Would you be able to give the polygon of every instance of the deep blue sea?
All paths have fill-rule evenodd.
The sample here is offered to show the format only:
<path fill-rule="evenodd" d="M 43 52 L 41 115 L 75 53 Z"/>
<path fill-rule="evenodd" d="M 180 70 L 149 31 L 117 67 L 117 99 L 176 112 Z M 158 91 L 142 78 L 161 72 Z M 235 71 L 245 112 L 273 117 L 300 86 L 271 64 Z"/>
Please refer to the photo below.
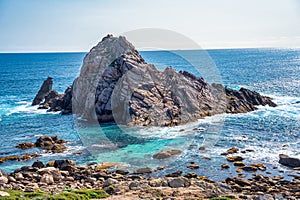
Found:
<path fill-rule="evenodd" d="M 57 113 L 50 113 L 43 110 L 38 110 L 30 105 L 44 79 L 50 76 L 55 80 L 53 88 L 62 93 L 78 75 L 85 53 L 48 53 L 0 54 L 0 157 L 10 155 L 22 155 L 28 152 L 43 153 L 39 159 L 45 162 L 59 158 L 75 160 L 79 166 L 94 161 L 100 162 L 111 161 L 121 162 L 130 169 L 145 166 L 155 167 L 161 165 L 165 165 L 167 169 L 153 174 L 158 176 L 178 170 L 186 172 L 193 172 L 217 180 L 222 180 L 230 173 L 235 176 L 235 169 L 232 165 L 227 171 L 220 171 L 220 165 L 227 162 L 225 157 L 219 154 L 234 146 L 242 149 L 252 149 L 256 151 L 244 154 L 238 153 L 245 158 L 245 163 L 263 163 L 273 175 L 281 174 L 288 178 L 288 174 L 297 173 L 278 164 L 278 155 L 281 153 L 300 158 L 300 49 L 224 49 L 224 50 L 207 50 L 221 77 L 222 83 L 229 87 L 237 89 L 243 87 L 251 89 L 273 98 L 279 107 L 261 107 L 256 111 L 249 113 L 232 115 L 228 114 L 207 117 L 192 123 L 177 127 L 167 128 L 157 128 L 157 127 L 137 129 L 125 127 L 121 129 L 116 124 L 106 124 L 101 127 L 97 126 L 88 126 L 79 130 L 76 125 L 76 119 L 71 115 L 61 115 Z M 22 150 L 15 148 L 16 144 L 27 141 L 33 142 L 41 135 L 56 135 L 69 141 L 67 153 L 51 154 L 45 153 L 38 149 Z M 171 66 L 178 70 L 186 70 L 199 75 L 199 73 L 189 62 L 175 54 L 165 51 L 145 51 L 140 53 L 148 63 L 152 63 L 162 70 L 167 66 Z M 178 156 L 163 162 L 153 159 L 151 155 L 163 149 L 180 149 L 184 152 Z M 21 166 L 33 164 L 34 160 L 24 162 L 10 161 L 0 164 L 0 169 L 9 172 Z M 98 145 L 89 143 L 89 138 L 102 140 L 103 133 L 99 133 L 99 129 L 105 133 L 105 140 L 119 144 L 117 148 L 108 148 L 104 142 Z M 198 59 L 196 50 L 182 52 L 192 59 Z M 187 169 L 186 165 L 192 161 L 201 166 L 196 170 Z M 87 150 L 86 145 L 92 145 L 97 150 L 92 152 Z M 204 145 L 207 150 L 201 151 L 197 149 Z M 82 151 L 82 155 L 73 154 Z"/>

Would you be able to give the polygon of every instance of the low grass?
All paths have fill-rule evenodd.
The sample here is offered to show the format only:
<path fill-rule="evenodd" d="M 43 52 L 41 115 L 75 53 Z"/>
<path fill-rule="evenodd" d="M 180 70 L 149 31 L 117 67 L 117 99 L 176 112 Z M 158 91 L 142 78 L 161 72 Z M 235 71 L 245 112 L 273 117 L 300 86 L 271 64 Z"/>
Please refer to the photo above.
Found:
<path fill-rule="evenodd" d="M 73 190 L 69 189 L 71 190 L 65 191 L 63 191 L 56 194 L 52 194 L 47 192 L 39 191 L 29 192 L 25 192 L 18 190 L 6 190 L 4 191 L 10 194 L 10 196 L 4 197 L 0 197 L 1 200 L 53 200 L 82 200 L 97 199 L 106 198 L 110 196 L 102 190 L 87 189 Z"/>

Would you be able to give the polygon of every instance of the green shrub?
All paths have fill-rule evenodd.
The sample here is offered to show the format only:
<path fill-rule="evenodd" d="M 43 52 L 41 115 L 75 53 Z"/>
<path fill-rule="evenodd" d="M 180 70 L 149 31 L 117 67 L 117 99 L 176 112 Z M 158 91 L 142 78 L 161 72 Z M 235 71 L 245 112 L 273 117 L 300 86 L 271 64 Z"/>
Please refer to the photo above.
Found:
<path fill-rule="evenodd" d="M 1 200 L 53 200 L 88 200 L 94 198 L 107 198 L 109 195 L 102 190 L 87 189 L 73 190 L 70 188 L 65 188 L 65 190 L 56 194 L 52 194 L 40 191 L 29 192 L 25 192 L 18 190 L 5 190 L 5 192 L 7 192 L 11 195 L 7 197 L 0 197 Z"/>

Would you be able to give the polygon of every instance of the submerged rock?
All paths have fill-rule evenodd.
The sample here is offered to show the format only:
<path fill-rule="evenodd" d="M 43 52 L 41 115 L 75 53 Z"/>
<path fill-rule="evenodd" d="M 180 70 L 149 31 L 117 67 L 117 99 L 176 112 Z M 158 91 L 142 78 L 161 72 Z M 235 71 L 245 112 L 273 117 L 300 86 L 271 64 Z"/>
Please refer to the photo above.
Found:
<path fill-rule="evenodd" d="M 153 158 L 162 160 L 163 159 L 169 158 L 175 155 L 181 154 L 182 151 L 180 150 L 163 150 L 153 155 Z"/>
<path fill-rule="evenodd" d="M 28 142 L 23 142 L 25 143 L 21 143 L 16 146 L 18 148 L 25 150 L 25 149 L 34 148 L 35 146 L 35 144 Z"/>
<path fill-rule="evenodd" d="M 227 150 L 227 151 L 222 153 L 221 155 L 225 155 L 237 153 L 239 150 L 238 148 L 234 147 L 231 148 Z"/>
<path fill-rule="evenodd" d="M 196 164 L 191 164 L 187 166 L 187 168 L 192 169 L 196 169 L 200 168 L 200 166 Z"/>
<path fill-rule="evenodd" d="M 40 156 L 42 155 L 39 154 L 26 154 L 22 156 L 11 155 L 11 156 L 0 157 L 0 163 L 2 163 L 6 161 L 24 161 L 39 157 Z"/>
<path fill-rule="evenodd" d="M 231 156 L 226 158 L 228 160 L 226 161 L 232 162 L 241 161 L 245 159 L 240 156 Z"/>
<path fill-rule="evenodd" d="M 231 167 L 227 164 L 222 164 L 221 167 L 223 169 L 227 169 Z"/>
<path fill-rule="evenodd" d="M 180 170 L 178 171 L 167 174 L 166 173 L 166 177 L 177 177 L 181 176 L 183 172 Z"/>

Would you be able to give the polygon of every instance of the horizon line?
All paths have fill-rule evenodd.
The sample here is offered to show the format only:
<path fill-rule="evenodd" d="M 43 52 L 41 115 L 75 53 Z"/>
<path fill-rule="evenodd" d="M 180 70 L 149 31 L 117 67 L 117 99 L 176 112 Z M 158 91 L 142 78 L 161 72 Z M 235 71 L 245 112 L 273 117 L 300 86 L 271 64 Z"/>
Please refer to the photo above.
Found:
<path fill-rule="evenodd" d="M 180 51 L 199 50 L 222 50 L 241 49 L 300 49 L 300 47 L 219 47 L 221 48 L 216 47 L 215 48 L 211 48 L 193 49 L 159 49 L 161 50 L 155 49 L 139 49 L 137 50 L 143 52 L 148 51 Z M 0 54 L 20 54 L 25 53 L 23 54 L 29 53 L 27 54 L 34 53 L 87 53 L 90 51 L 83 51 L 79 50 L 81 51 L 14 51 L 0 52 Z"/>

